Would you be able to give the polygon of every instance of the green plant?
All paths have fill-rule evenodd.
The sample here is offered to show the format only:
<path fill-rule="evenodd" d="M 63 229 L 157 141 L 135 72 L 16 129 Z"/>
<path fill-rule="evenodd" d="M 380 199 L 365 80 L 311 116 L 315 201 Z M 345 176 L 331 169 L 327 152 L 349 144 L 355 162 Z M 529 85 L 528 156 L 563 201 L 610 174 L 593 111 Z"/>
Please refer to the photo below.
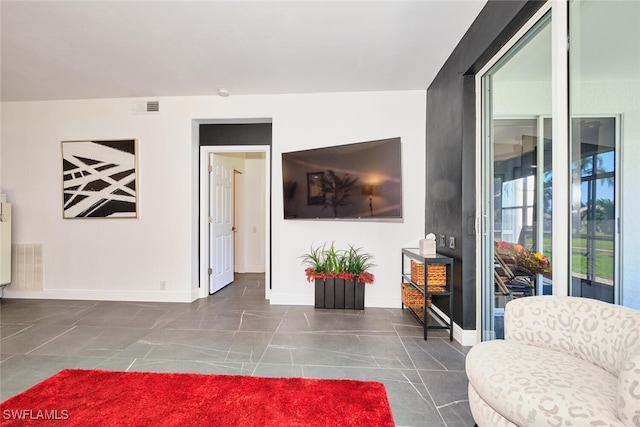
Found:
<path fill-rule="evenodd" d="M 370 253 L 363 252 L 363 248 L 357 248 L 350 244 L 348 250 L 337 250 L 333 241 L 329 247 L 326 242 L 322 246 L 314 247 L 312 244 L 309 252 L 301 256 L 302 260 L 302 264 L 307 266 L 305 272 L 308 280 L 312 281 L 317 278 L 325 279 L 329 277 L 335 277 L 343 279 L 351 279 L 355 278 L 364 283 L 373 283 L 374 277 L 368 270 L 376 265 L 372 263 L 373 257 Z"/>
<path fill-rule="evenodd" d="M 341 257 L 339 253 L 335 248 L 333 241 L 330 247 L 327 248 L 327 243 L 324 244 L 315 248 L 311 246 L 310 252 L 302 256 L 303 260 L 302 263 L 312 269 L 313 271 L 330 273 L 339 271 L 339 264 L 341 261 Z"/>
<path fill-rule="evenodd" d="M 314 249 L 313 244 L 309 252 L 301 256 L 303 265 L 306 265 L 314 271 L 325 271 L 324 250 L 324 246 L 315 248 Z"/>
<path fill-rule="evenodd" d="M 373 257 L 370 253 L 363 253 L 363 248 L 355 248 L 351 245 L 349 245 L 349 250 L 345 251 L 344 262 L 345 263 L 344 270 L 348 272 L 356 274 L 360 274 L 366 271 L 375 266 L 376 265 L 372 263 Z"/>

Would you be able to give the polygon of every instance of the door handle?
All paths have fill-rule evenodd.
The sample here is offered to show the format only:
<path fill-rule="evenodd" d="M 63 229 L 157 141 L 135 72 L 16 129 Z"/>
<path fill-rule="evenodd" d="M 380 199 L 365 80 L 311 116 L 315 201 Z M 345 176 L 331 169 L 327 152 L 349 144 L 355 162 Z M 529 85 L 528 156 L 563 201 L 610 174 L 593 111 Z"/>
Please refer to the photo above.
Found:
<path fill-rule="evenodd" d="M 232 226 L 232 230 L 233 232 L 237 231 L 236 227 L 234 226 Z"/>

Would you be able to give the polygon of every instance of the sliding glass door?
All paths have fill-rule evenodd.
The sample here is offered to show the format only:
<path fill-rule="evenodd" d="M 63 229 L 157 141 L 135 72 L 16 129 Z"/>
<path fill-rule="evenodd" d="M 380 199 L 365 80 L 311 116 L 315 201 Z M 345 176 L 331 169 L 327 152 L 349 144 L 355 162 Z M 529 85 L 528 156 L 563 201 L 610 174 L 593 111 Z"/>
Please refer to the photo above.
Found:
<path fill-rule="evenodd" d="M 640 309 L 640 287 L 635 279 L 640 272 L 640 250 L 634 237 L 640 235 L 640 222 L 633 219 L 640 206 L 633 183 L 640 179 L 640 169 L 636 164 L 640 154 L 640 1 L 572 0 L 568 2 L 549 2 L 477 76 L 480 116 L 479 146 L 481 193 L 480 277 L 482 339 L 501 338 L 504 305 L 513 299 L 543 294 L 568 295 L 592 298 Z"/>
<path fill-rule="evenodd" d="M 541 19 L 503 56 L 481 78 L 483 104 L 482 136 L 484 189 L 483 194 L 484 225 L 483 242 L 483 339 L 503 338 L 503 316 L 505 304 L 512 299 L 541 294 L 550 294 L 552 290 L 551 270 L 551 249 L 553 213 L 552 198 L 551 43 L 550 12 Z"/>

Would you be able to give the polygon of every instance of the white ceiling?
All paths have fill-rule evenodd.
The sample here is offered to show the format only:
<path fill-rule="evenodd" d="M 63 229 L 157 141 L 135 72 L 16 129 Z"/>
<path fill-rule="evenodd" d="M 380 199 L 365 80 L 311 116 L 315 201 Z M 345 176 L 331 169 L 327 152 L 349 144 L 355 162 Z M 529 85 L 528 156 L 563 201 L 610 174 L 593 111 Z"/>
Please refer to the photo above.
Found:
<path fill-rule="evenodd" d="M 220 87 L 228 88 L 230 95 L 403 90 L 425 90 L 484 5 L 487 0 L 361 1 L 241 1 L 237 0 L 179 1 L 16 1 L 0 0 L 1 42 L 1 101 L 205 95 L 215 94 Z"/>

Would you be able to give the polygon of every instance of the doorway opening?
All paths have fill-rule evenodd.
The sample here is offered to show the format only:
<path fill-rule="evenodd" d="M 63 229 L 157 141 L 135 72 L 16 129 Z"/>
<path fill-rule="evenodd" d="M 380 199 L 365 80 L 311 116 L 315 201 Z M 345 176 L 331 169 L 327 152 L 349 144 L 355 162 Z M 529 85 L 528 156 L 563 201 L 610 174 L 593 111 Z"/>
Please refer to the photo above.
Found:
<path fill-rule="evenodd" d="M 199 297 L 202 298 L 216 292 L 233 281 L 235 273 L 264 273 L 265 298 L 270 299 L 270 266 L 271 262 L 270 247 L 270 147 L 265 145 L 232 145 L 230 146 L 200 146 L 200 153 L 200 281 Z"/>

